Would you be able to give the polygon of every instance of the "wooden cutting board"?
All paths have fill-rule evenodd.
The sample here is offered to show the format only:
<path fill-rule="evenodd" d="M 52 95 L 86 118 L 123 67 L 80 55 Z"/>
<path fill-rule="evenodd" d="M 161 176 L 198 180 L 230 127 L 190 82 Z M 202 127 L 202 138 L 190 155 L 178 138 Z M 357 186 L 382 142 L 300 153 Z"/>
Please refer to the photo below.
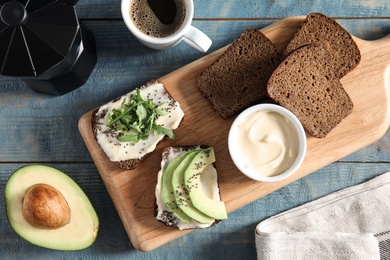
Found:
<path fill-rule="evenodd" d="M 157 221 L 154 216 L 155 198 L 154 192 L 161 159 L 161 152 L 164 147 L 185 145 L 206 144 L 215 148 L 221 196 L 229 213 L 329 164 L 378 140 L 386 131 L 390 125 L 389 106 L 390 54 L 390 35 L 382 39 L 370 42 L 355 38 L 362 54 L 362 60 L 358 67 L 342 79 L 342 83 L 355 105 L 354 112 L 345 119 L 324 139 L 308 138 L 307 156 L 296 174 L 286 180 L 275 183 L 264 183 L 252 181 L 239 172 L 229 156 L 227 142 L 229 128 L 233 120 L 224 120 L 219 118 L 198 90 L 195 83 L 198 75 L 224 51 L 225 47 L 165 76 L 160 79 L 174 98 L 179 102 L 185 113 L 185 117 L 181 125 L 175 132 L 176 140 L 164 140 L 157 148 L 139 167 L 131 171 L 123 171 L 110 162 L 96 142 L 91 129 L 91 111 L 82 116 L 79 122 L 79 129 L 117 210 L 133 246 L 140 251 L 150 251 L 192 231 L 181 231 L 166 226 Z M 280 21 L 261 30 L 282 51 L 299 27 L 305 17 L 292 17 Z"/>

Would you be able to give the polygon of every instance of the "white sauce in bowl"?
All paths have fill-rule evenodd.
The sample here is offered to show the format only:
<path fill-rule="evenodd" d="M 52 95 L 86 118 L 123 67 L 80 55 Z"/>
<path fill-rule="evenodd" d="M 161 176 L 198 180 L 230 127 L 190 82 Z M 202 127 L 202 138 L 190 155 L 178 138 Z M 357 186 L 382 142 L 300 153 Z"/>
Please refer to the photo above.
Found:
<path fill-rule="evenodd" d="M 243 167 L 264 176 L 272 176 L 280 174 L 289 169 L 296 159 L 299 151 L 299 141 L 298 134 L 291 121 L 279 113 L 271 111 L 259 110 L 251 113 L 238 125 L 236 142 L 240 157 L 238 160 L 242 160 Z"/>
<path fill-rule="evenodd" d="M 230 127 L 228 139 L 228 145 L 229 153 L 233 162 L 241 173 L 254 180 L 264 182 L 274 182 L 284 180 L 293 174 L 299 169 L 305 158 L 307 146 L 306 134 L 302 125 L 298 119 L 292 112 L 281 106 L 274 104 L 268 104 L 264 103 L 249 107 L 239 114 Z"/>

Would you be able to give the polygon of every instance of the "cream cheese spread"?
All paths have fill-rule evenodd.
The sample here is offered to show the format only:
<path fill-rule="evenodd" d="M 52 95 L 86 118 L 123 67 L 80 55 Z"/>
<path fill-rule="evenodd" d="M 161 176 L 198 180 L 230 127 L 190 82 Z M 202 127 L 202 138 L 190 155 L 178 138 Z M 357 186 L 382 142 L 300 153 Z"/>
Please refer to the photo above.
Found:
<path fill-rule="evenodd" d="M 110 159 L 110 160 L 115 162 L 118 161 L 141 158 L 154 150 L 159 142 L 164 138 L 164 134 L 158 134 L 150 133 L 147 140 L 141 140 L 134 144 L 127 142 L 122 142 L 118 141 L 118 136 L 122 133 L 119 131 L 117 132 L 111 129 L 108 125 L 108 117 L 113 108 L 120 109 L 122 102 L 131 94 L 135 94 L 135 90 L 101 107 L 100 107 L 96 115 L 98 119 L 98 128 L 96 136 L 97 141 L 102 149 Z M 177 101 L 173 100 L 166 90 L 163 84 L 158 82 L 155 82 L 151 84 L 140 88 L 140 94 L 144 100 L 151 99 L 155 105 L 166 103 L 165 109 L 166 113 L 158 117 L 155 124 L 174 130 L 178 127 L 184 115 L 184 113 Z"/>
<path fill-rule="evenodd" d="M 299 141 L 298 134 L 290 120 L 278 113 L 270 111 L 258 110 L 248 115 L 238 126 L 237 148 L 241 157 L 238 160 L 244 161 L 244 167 L 257 173 L 264 176 L 272 176 L 280 174 L 287 170 L 295 161 L 298 155 L 299 149 Z"/>
<path fill-rule="evenodd" d="M 157 211 L 156 219 L 161 221 L 165 223 L 170 222 L 174 225 L 181 230 L 188 229 L 201 228 L 205 228 L 209 227 L 213 224 L 215 220 L 208 224 L 202 224 L 192 219 L 191 219 L 189 223 L 185 223 L 168 211 L 168 210 L 161 196 L 162 175 L 169 163 L 171 161 L 178 157 L 186 151 L 180 150 L 170 147 L 167 156 L 162 159 L 161 164 L 161 168 L 159 172 L 158 171 L 157 183 L 155 191 L 156 201 L 157 207 L 158 213 Z M 217 172 L 214 166 L 211 164 L 205 168 L 202 173 L 200 179 L 202 191 L 211 199 L 221 201 L 219 189 L 217 181 Z M 200 150 L 200 147 L 196 148 Z"/>

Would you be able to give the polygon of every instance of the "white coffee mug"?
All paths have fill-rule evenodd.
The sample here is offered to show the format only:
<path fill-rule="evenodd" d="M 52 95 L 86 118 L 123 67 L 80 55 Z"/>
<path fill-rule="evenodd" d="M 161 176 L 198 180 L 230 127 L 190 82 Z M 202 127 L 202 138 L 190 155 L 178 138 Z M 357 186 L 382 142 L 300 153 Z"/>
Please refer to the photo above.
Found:
<path fill-rule="evenodd" d="M 193 17 L 194 11 L 194 7 L 193 0 L 184 0 L 186 7 L 186 14 L 183 22 L 179 29 L 172 34 L 168 36 L 164 37 L 152 37 L 141 32 L 134 24 L 131 20 L 130 11 L 131 2 L 136 0 L 122 0 L 121 5 L 121 11 L 123 19 L 126 25 L 133 35 L 142 43 L 146 46 L 153 49 L 161 50 L 169 48 L 174 46 L 183 41 L 187 43 L 200 51 L 205 52 L 208 50 L 212 43 L 211 39 L 205 34 L 201 31 L 191 25 Z"/>

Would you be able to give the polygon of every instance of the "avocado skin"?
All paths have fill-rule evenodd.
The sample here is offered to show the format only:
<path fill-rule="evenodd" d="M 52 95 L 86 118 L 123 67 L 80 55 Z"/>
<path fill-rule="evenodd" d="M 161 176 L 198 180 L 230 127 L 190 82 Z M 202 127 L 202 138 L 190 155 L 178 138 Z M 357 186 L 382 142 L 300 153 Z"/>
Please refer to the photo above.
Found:
<path fill-rule="evenodd" d="M 81 250 L 87 248 L 93 244 L 97 237 L 99 226 L 99 220 L 97 214 L 88 198 L 78 184 L 66 174 L 55 168 L 44 165 L 28 165 L 20 168 L 11 174 L 5 187 L 5 195 L 6 209 L 8 221 L 15 232 L 21 237 L 32 244 L 49 249 L 65 251 L 72 251 Z M 51 230 L 39 228 L 28 223 L 24 218 L 22 212 L 23 197 L 29 188 L 37 183 L 43 183 L 51 186 L 62 192 L 67 201 L 72 215 L 70 223 L 60 228 Z"/>

